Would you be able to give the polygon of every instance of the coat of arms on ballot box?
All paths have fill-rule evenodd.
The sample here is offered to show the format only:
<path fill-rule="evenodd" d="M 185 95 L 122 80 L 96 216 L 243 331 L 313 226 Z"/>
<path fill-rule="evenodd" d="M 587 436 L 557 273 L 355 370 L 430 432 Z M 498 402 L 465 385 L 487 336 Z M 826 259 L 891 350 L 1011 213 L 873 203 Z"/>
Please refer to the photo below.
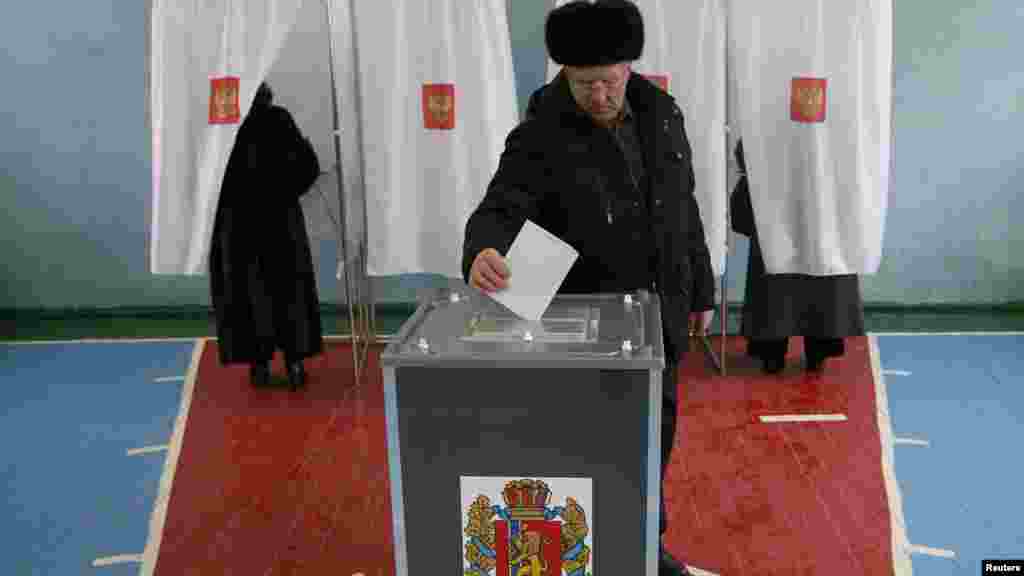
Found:
<path fill-rule="evenodd" d="M 461 477 L 463 531 L 463 576 L 591 576 L 594 556 L 592 531 L 593 511 L 593 497 L 592 480 L 586 478 L 534 479 L 484 477 Z"/>

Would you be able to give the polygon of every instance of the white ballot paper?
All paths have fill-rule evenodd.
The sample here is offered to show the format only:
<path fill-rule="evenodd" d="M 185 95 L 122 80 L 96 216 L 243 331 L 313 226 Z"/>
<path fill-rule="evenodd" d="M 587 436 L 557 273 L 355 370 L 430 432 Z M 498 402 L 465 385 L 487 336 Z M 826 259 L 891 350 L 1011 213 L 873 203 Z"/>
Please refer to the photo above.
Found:
<path fill-rule="evenodd" d="M 489 295 L 521 318 L 538 323 L 579 255 L 576 250 L 552 234 L 527 220 L 505 257 L 511 274 L 506 289 Z"/>

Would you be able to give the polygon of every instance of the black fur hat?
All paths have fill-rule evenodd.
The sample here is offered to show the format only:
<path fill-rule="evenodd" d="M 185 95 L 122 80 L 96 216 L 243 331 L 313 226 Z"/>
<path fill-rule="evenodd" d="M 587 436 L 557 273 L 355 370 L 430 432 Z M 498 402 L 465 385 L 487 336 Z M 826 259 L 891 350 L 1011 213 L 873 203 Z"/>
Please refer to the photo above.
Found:
<path fill-rule="evenodd" d="M 545 27 L 546 43 L 550 58 L 561 66 L 599 66 L 634 61 L 640 58 L 644 44 L 644 28 L 641 13 L 631 0 L 598 0 L 594 2 L 577 0 L 558 7 L 549 13 Z"/>

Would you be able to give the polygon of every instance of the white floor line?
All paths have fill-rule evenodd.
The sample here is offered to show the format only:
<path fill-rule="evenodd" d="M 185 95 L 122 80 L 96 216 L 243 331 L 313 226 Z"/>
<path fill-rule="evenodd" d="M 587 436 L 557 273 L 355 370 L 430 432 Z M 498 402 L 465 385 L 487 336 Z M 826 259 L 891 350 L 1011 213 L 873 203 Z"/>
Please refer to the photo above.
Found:
<path fill-rule="evenodd" d="M 908 445 L 928 447 L 930 444 L 928 441 L 924 440 L 909 438 L 894 438 L 894 445 Z"/>
<path fill-rule="evenodd" d="M 913 572 L 902 505 L 902 496 L 895 476 L 893 435 L 889 413 L 886 383 L 881 368 L 881 361 L 877 337 L 869 334 L 869 350 L 876 392 L 876 411 L 881 444 L 882 468 L 890 514 L 891 541 L 894 576 L 911 576 Z"/>
<path fill-rule="evenodd" d="M 68 344 L 127 344 L 150 343 L 186 343 L 213 339 L 208 337 L 191 337 L 187 338 L 175 338 L 123 339 L 114 338 L 102 339 L 71 339 L 63 340 L 59 339 L 45 340 L 21 341 L 12 341 L 0 342 L 0 345 L 45 345 Z"/>
<path fill-rule="evenodd" d="M 143 555 L 141 554 L 126 554 L 120 555 L 99 558 L 92 561 L 92 567 L 103 567 L 124 564 L 136 563 L 141 563 Z"/>
<path fill-rule="evenodd" d="M 793 423 L 816 422 L 836 422 L 847 421 L 846 414 L 813 414 L 799 415 L 795 414 L 793 415 L 763 415 L 759 416 L 761 422 L 766 423 Z"/>
<path fill-rule="evenodd" d="M 149 530 L 140 573 L 144 576 L 150 576 L 154 573 L 165 523 L 171 490 L 181 449 L 184 434 L 198 373 L 199 365 L 207 338 L 195 342 L 189 367 L 186 376 L 180 405 L 162 474 L 159 489 L 150 520 Z"/>
<path fill-rule="evenodd" d="M 127 450 L 126 456 L 135 456 L 159 452 L 168 451 L 168 445 L 155 445 L 146 447 L 131 449 Z"/>
<path fill-rule="evenodd" d="M 168 382 L 180 382 L 185 380 L 185 376 L 170 376 L 168 377 L 160 377 L 155 379 L 155 382 L 159 383 Z"/>
<path fill-rule="evenodd" d="M 909 371 L 893 370 L 882 370 L 883 375 L 906 376 L 910 376 L 913 374 Z"/>
<path fill-rule="evenodd" d="M 720 576 L 717 574 L 691 566 L 687 565 L 686 567 L 692 576 Z"/>
<path fill-rule="evenodd" d="M 910 545 L 909 549 L 912 554 L 926 555 L 929 556 L 947 558 L 952 559 L 956 557 L 956 553 L 950 550 L 929 547 L 916 545 Z"/>

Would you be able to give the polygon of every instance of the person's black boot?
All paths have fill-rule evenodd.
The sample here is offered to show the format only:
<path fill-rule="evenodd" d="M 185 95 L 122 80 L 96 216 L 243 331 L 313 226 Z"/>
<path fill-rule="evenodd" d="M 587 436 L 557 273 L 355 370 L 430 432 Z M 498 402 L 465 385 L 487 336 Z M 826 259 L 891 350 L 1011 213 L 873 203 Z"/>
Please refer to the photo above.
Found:
<path fill-rule="evenodd" d="M 302 360 L 297 362 L 289 363 L 287 370 L 288 372 L 288 378 L 290 386 L 293 391 L 305 386 L 305 381 L 306 381 L 304 368 Z"/>
<path fill-rule="evenodd" d="M 806 360 L 806 371 L 813 373 L 820 374 L 824 372 L 830 358 L 842 356 L 845 349 L 843 339 L 839 338 L 835 339 L 811 339 L 809 338 L 805 340 L 805 348 L 804 352 Z"/>
<path fill-rule="evenodd" d="M 763 368 L 764 372 L 768 374 L 778 374 L 782 372 L 785 366 L 785 357 L 766 356 L 762 358 Z"/>
<path fill-rule="evenodd" d="M 258 362 L 250 364 L 250 382 L 253 387 L 267 387 L 270 383 L 270 369 L 268 363 L 264 362 Z"/>
<path fill-rule="evenodd" d="M 807 358 L 807 371 L 814 373 L 823 373 L 826 360 L 825 357 L 816 355 L 812 355 Z"/>

